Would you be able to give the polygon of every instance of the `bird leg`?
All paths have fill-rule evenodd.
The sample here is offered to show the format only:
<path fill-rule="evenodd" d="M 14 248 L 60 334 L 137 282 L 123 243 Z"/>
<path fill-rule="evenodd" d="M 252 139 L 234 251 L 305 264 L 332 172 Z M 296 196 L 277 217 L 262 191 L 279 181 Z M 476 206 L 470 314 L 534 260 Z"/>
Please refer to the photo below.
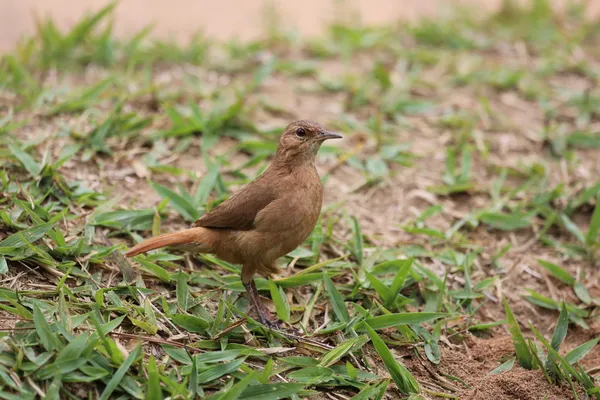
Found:
<path fill-rule="evenodd" d="M 248 283 L 242 283 L 247 292 L 250 304 L 255 310 L 258 316 L 260 322 L 264 325 L 271 328 L 277 328 L 278 326 L 276 321 L 271 320 L 269 311 L 261 300 L 257 288 L 253 279 Z"/>

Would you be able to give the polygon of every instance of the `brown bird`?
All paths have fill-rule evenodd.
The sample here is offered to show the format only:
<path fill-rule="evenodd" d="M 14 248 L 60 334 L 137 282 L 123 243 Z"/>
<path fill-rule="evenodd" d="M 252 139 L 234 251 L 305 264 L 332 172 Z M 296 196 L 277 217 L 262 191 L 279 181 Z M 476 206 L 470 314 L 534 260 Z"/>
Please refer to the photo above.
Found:
<path fill-rule="evenodd" d="M 129 250 L 125 256 L 130 257 L 161 247 L 170 246 L 193 253 L 210 253 L 227 262 L 242 265 L 241 280 L 247 292 L 251 306 L 256 310 L 261 323 L 271 326 L 270 314 L 261 301 L 253 278 L 256 272 L 268 278 L 278 271 L 276 260 L 294 250 L 308 237 L 318 220 L 322 203 L 322 185 L 315 166 L 315 157 L 324 140 L 343 137 L 338 134 L 327 131 L 318 123 L 306 119 L 289 123 L 281 136 L 273 162 L 262 174 L 231 197 L 197 220 L 190 229 L 161 235 L 145 240 Z"/>

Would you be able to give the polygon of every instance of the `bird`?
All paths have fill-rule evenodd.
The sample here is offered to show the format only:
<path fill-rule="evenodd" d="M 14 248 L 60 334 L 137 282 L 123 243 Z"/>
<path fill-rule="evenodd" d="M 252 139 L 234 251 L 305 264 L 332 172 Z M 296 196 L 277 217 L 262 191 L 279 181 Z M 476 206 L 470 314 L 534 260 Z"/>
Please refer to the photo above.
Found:
<path fill-rule="evenodd" d="M 126 257 L 132 257 L 159 248 L 168 246 L 192 254 L 205 253 L 212 254 L 226 262 L 241 265 L 241 281 L 247 293 L 250 307 L 254 309 L 262 325 L 274 328 L 278 327 L 278 321 L 271 319 L 270 313 L 260 298 L 254 279 L 256 273 L 269 279 L 279 272 L 276 260 L 294 250 L 308 238 L 319 218 L 323 200 L 323 187 L 315 164 L 317 154 L 323 142 L 330 139 L 341 139 L 342 135 L 327 130 L 317 122 L 309 120 L 298 120 L 288 124 L 280 136 L 276 152 L 271 163 L 265 171 L 247 185 L 194 222 L 190 228 L 149 238 L 134 246 L 125 253 Z"/>

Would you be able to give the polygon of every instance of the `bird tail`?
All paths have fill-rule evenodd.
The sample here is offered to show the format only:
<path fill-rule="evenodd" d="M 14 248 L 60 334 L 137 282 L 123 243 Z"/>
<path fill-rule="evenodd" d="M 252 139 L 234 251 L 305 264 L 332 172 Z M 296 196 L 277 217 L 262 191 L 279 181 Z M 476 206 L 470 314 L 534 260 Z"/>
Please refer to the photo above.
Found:
<path fill-rule="evenodd" d="M 128 250 L 125 254 L 126 257 L 132 257 L 149 251 L 155 249 L 168 246 L 183 246 L 188 245 L 201 251 L 204 250 L 203 247 L 207 247 L 206 238 L 207 229 L 201 227 L 197 227 L 177 232 L 169 233 L 164 234 L 147 239 Z"/>

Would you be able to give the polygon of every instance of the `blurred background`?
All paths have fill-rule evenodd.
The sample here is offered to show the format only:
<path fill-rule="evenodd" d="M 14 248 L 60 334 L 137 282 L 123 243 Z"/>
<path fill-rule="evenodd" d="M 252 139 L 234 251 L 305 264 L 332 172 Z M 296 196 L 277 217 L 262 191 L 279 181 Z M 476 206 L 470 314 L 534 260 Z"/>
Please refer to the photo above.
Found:
<path fill-rule="evenodd" d="M 340 9 L 357 11 L 363 24 L 374 24 L 398 20 L 412 20 L 421 16 L 432 16 L 443 12 L 453 4 L 478 6 L 483 11 L 495 10 L 502 4 L 502 0 L 355 0 L 351 1 L 293 0 L 268 1 L 262 0 L 216 0 L 122 0 L 115 11 L 115 32 L 122 35 L 132 34 L 150 23 L 154 24 L 153 34 L 163 39 L 170 38 L 181 40 L 189 38 L 191 34 L 201 30 L 210 37 L 221 39 L 252 39 L 264 32 L 264 14 L 269 8 L 275 9 L 282 23 L 307 35 L 319 34 L 327 22 L 340 17 L 338 13 Z M 11 49 L 22 35 L 31 35 L 35 30 L 35 16 L 52 16 L 58 25 L 65 28 L 71 26 L 88 11 L 97 10 L 106 4 L 106 0 L 0 0 L 0 51 Z M 589 15 L 598 15 L 600 10 L 600 0 L 590 0 Z M 555 0 L 557 7 L 561 7 L 567 1 Z"/>

